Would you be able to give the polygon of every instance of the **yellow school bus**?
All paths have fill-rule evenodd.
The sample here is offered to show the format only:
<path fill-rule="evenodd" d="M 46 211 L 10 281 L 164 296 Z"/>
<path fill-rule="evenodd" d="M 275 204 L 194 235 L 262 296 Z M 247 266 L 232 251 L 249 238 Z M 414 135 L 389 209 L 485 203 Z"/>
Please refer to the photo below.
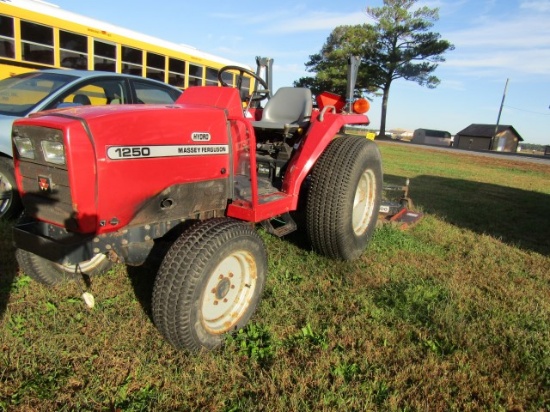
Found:
<path fill-rule="evenodd" d="M 133 74 L 162 81 L 183 89 L 193 85 L 218 85 L 218 70 L 225 65 L 239 66 L 250 70 L 249 66 L 203 52 L 188 46 L 172 43 L 67 11 L 47 2 L 36 0 L 0 0 L 0 79 L 31 70 L 50 68 L 65 68 L 106 71 Z M 229 84 L 234 84 L 233 73 L 224 73 L 224 81 Z M 250 90 L 250 79 L 246 77 L 243 81 L 243 88 Z"/>

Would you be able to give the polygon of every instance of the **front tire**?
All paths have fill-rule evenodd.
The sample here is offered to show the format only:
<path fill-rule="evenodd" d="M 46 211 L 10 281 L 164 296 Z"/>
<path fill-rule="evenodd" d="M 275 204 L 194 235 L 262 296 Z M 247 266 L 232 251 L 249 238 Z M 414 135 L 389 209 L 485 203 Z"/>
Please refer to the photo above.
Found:
<path fill-rule="evenodd" d="M 91 259 L 78 264 L 79 268 L 75 275 L 76 265 L 64 265 L 50 261 L 30 252 L 20 249 L 16 249 L 16 258 L 21 269 L 26 274 L 34 280 L 48 287 L 53 287 L 67 280 L 73 280 L 78 276 L 84 274 L 91 277 L 99 275 L 109 270 L 113 264 L 104 253 L 96 255 Z"/>
<path fill-rule="evenodd" d="M 23 209 L 20 197 L 17 188 L 13 167 L 13 160 L 5 157 L 0 157 L 0 219 L 11 219 L 20 215 Z"/>
<path fill-rule="evenodd" d="M 358 258 L 364 250 L 376 226 L 380 206 L 382 185 L 382 171 L 380 153 L 375 143 L 364 138 L 344 136 L 335 139 L 329 144 L 314 167 L 307 196 L 306 215 L 308 237 L 315 251 L 332 259 L 350 260 Z"/>
<path fill-rule="evenodd" d="M 153 319 L 161 334 L 177 349 L 197 350 L 201 348 L 214 349 L 222 344 L 224 335 L 236 331 L 245 326 L 253 314 L 258 304 L 264 287 L 267 268 L 267 259 L 264 245 L 262 240 L 250 225 L 232 219 L 220 218 L 201 222 L 184 232 L 172 246 L 163 261 L 155 282 L 152 303 Z"/>

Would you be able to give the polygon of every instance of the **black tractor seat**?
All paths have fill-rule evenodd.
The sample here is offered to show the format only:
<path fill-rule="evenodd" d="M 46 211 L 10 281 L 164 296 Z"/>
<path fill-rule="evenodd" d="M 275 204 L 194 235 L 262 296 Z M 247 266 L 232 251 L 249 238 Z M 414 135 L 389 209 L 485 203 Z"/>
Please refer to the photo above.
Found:
<path fill-rule="evenodd" d="M 261 120 L 252 122 L 253 127 L 257 130 L 264 130 L 281 131 L 285 134 L 291 133 L 299 128 L 303 128 L 309 124 L 312 112 L 312 95 L 310 89 L 305 88 L 285 87 L 281 87 L 268 101 L 263 111 Z"/>

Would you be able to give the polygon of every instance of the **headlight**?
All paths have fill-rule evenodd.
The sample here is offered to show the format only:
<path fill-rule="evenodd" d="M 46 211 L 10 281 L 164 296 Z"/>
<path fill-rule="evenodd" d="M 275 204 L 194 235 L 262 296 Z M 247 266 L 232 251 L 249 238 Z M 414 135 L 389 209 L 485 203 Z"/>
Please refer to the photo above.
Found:
<path fill-rule="evenodd" d="M 64 147 L 62 142 L 45 140 L 41 142 L 44 158 L 48 162 L 60 165 L 65 165 L 65 160 Z"/>
<path fill-rule="evenodd" d="M 18 136 L 13 139 L 20 158 L 35 159 L 35 150 L 33 146 L 32 142 L 30 138 L 20 137 Z"/>

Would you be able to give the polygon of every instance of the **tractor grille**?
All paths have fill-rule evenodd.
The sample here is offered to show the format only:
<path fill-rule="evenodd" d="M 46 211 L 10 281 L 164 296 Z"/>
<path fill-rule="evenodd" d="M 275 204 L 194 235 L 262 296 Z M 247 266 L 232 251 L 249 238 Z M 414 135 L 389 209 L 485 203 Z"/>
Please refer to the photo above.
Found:
<path fill-rule="evenodd" d="M 41 141 L 46 140 L 51 136 L 52 129 L 32 126 L 17 126 L 18 135 L 30 138 L 35 149 L 35 159 L 19 158 L 19 169 L 22 176 L 22 200 L 27 214 L 37 219 L 57 224 L 69 228 L 74 225 L 72 217 L 73 212 L 71 194 L 69 185 L 68 172 L 66 166 L 53 165 L 45 161 L 41 146 Z"/>

